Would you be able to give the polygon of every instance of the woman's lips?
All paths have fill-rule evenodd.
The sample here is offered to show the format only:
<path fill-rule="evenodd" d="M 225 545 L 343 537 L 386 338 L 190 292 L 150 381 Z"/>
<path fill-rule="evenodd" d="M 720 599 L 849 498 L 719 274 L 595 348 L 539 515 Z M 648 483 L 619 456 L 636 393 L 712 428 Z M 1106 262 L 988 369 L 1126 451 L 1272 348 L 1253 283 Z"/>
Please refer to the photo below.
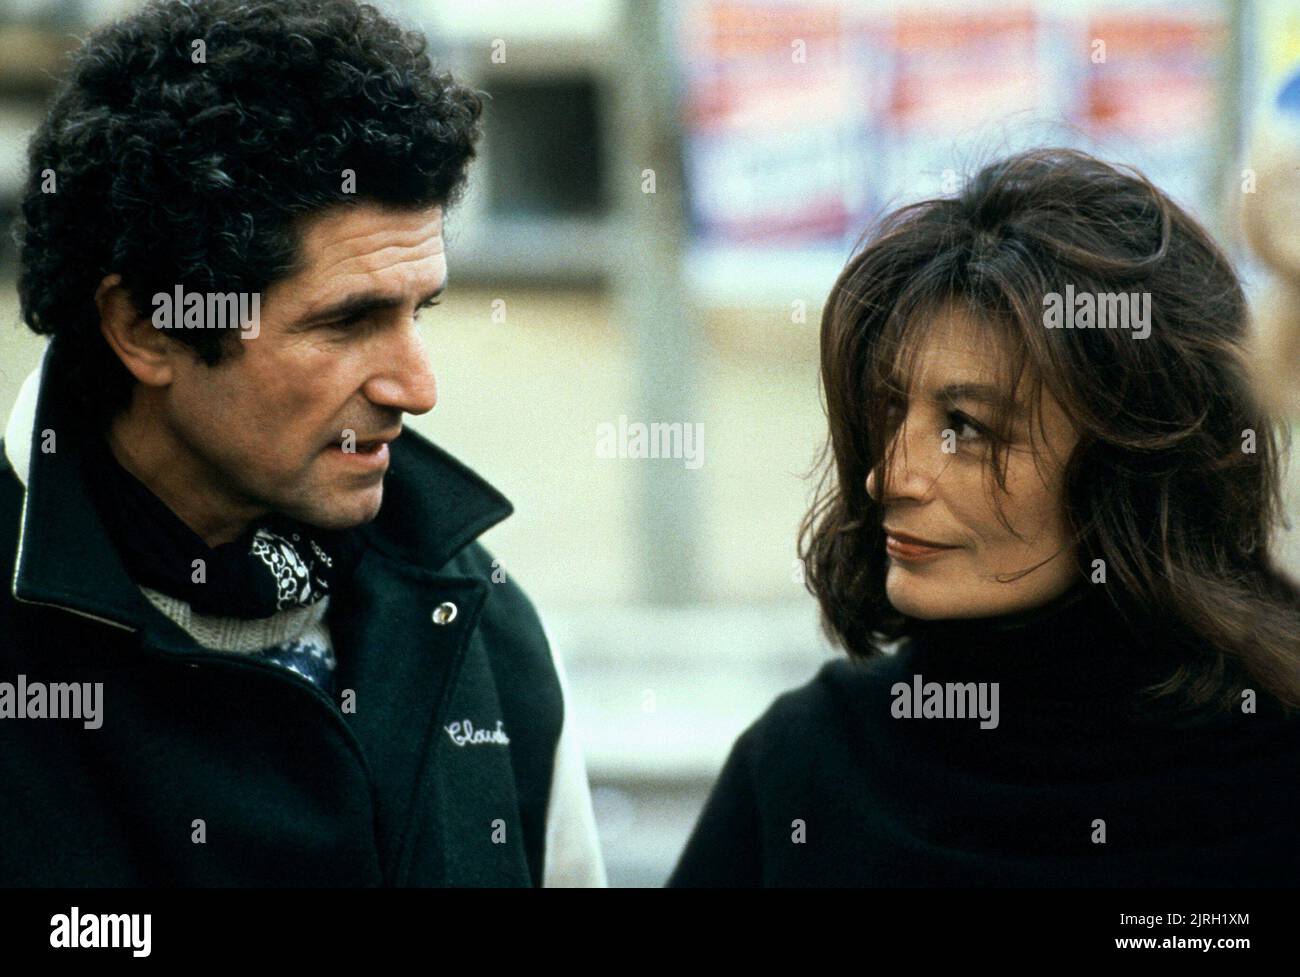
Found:
<path fill-rule="evenodd" d="M 913 538 L 897 536 L 886 530 L 886 551 L 889 556 L 900 560 L 915 561 L 933 558 L 958 548 L 954 546 L 925 544 L 918 542 Z"/>

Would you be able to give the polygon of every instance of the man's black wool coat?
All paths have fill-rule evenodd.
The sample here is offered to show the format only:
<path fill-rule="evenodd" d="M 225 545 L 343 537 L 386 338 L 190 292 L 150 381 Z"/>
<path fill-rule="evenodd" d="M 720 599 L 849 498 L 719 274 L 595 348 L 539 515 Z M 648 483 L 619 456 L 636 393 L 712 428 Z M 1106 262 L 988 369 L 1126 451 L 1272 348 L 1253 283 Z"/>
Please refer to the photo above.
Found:
<path fill-rule="evenodd" d="M 0 682 L 103 683 L 102 727 L 90 730 L 78 719 L 0 718 L 0 886 L 245 885 L 538 885 L 543 880 L 548 807 L 563 716 L 561 685 L 539 620 L 523 591 L 499 573 L 476 537 L 510 513 L 510 503 L 472 472 L 411 431 L 394 443 L 381 514 L 363 530 L 367 546 L 351 584 L 333 596 L 328 618 L 336 652 L 338 688 L 355 694 L 355 713 L 348 713 L 309 682 L 271 664 L 203 649 L 149 604 L 128 576 L 97 515 L 79 464 L 79 434 L 45 381 L 39 389 L 29 454 L 6 443 L 0 482 Z M 478 730 L 503 730 L 509 742 L 463 742 L 464 722 Z M 439 624 L 433 610 L 454 603 L 454 618 Z"/>

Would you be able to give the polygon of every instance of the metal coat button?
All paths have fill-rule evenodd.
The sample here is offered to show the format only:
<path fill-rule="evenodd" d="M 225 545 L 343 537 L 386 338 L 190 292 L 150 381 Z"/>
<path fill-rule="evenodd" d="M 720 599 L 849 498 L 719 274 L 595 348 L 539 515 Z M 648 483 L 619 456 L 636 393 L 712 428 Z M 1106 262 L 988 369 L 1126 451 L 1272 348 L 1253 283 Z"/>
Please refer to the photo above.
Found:
<path fill-rule="evenodd" d="M 436 607 L 431 616 L 432 620 L 435 625 L 444 625 L 448 624 L 454 620 L 458 613 L 458 609 L 455 603 L 449 602 L 443 602 Z"/>

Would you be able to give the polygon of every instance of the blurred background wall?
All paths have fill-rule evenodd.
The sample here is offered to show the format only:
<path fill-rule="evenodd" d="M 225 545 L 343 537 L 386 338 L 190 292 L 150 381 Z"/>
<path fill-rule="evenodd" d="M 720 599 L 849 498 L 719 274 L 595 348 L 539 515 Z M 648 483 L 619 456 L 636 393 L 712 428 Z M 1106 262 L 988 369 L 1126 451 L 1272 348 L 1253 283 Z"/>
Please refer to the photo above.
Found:
<path fill-rule="evenodd" d="M 428 32 L 437 60 L 489 94 L 485 140 L 467 198 L 447 222 L 451 289 L 424 324 L 441 391 L 437 410 L 411 423 L 489 478 L 516 504 L 516 514 L 485 540 L 532 596 L 567 664 L 571 715 L 584 740 L 611 885 L 658 885 L 666 878 L 732 741 L 780 692 L 808 680 L 828 654 L 795 560 L 795 535 L 812 487 L 805 479 L 824 434 L 816 361 L 820 305 L 868 220 L 900 202 L 954 190 L 964 174 L 1000 153 L 1035 143 L 1070 143 L 1140 167 L 1208 223 L 1237 258 L 1253 292 L 1261 275 L 1237 242 L 1230 216 L 1243 185 L 1242 156 L 1261 102 L 1300 55 L 1300 6 L 1289 0 L 1179 2 L 863 0 L 593 0 L 586 2 L 396 0 L 378 5 Z M 24 176 L 24 153 L 69 48 L 88 28 L 137 8 L 137 0 L 0 0 L 0 219 L 9 227 Z M 19 321 L 12 239 L 0 240 L 0 404 L 7 410 L 42 347 Z M 678 422 L 704 435 L 697 458 L 602 458 L 597 430 L 625 422 Z M 1300 573 L 1300 532 L 1280 540 L 1286 564 Z M 1293 463 L 1288 506 L 1300 521 L 1300 474 Z"/>

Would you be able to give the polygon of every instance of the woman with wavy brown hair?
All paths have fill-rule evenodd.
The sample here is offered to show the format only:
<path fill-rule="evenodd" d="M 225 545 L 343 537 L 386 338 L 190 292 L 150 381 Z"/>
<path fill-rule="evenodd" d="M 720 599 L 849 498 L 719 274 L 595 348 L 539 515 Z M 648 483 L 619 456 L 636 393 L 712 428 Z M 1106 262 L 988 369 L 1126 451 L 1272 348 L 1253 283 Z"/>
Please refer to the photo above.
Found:
<path fill-rule="evenodd" d="M 1251 397 L 1242 353 L 1248 310 L 1234 270 L 1203 228 L 1144 177 L 1073 150 L 1040 148 L 985 167 L 957 196 L 909 205 L 887 216 L 835 282 L 821 321 L 821 374 L 830 429 L 819 492 L 801 532 L 801 555 L 829 637 L 847 652 L 800 689 L 785 694 L 738 739 L 669 885 L 1060 886 L 1300 884 L 1300 590 L 1272 562 L 1268 544 L 1281 512 L 1279 474 L 1285 435 Z"/>

